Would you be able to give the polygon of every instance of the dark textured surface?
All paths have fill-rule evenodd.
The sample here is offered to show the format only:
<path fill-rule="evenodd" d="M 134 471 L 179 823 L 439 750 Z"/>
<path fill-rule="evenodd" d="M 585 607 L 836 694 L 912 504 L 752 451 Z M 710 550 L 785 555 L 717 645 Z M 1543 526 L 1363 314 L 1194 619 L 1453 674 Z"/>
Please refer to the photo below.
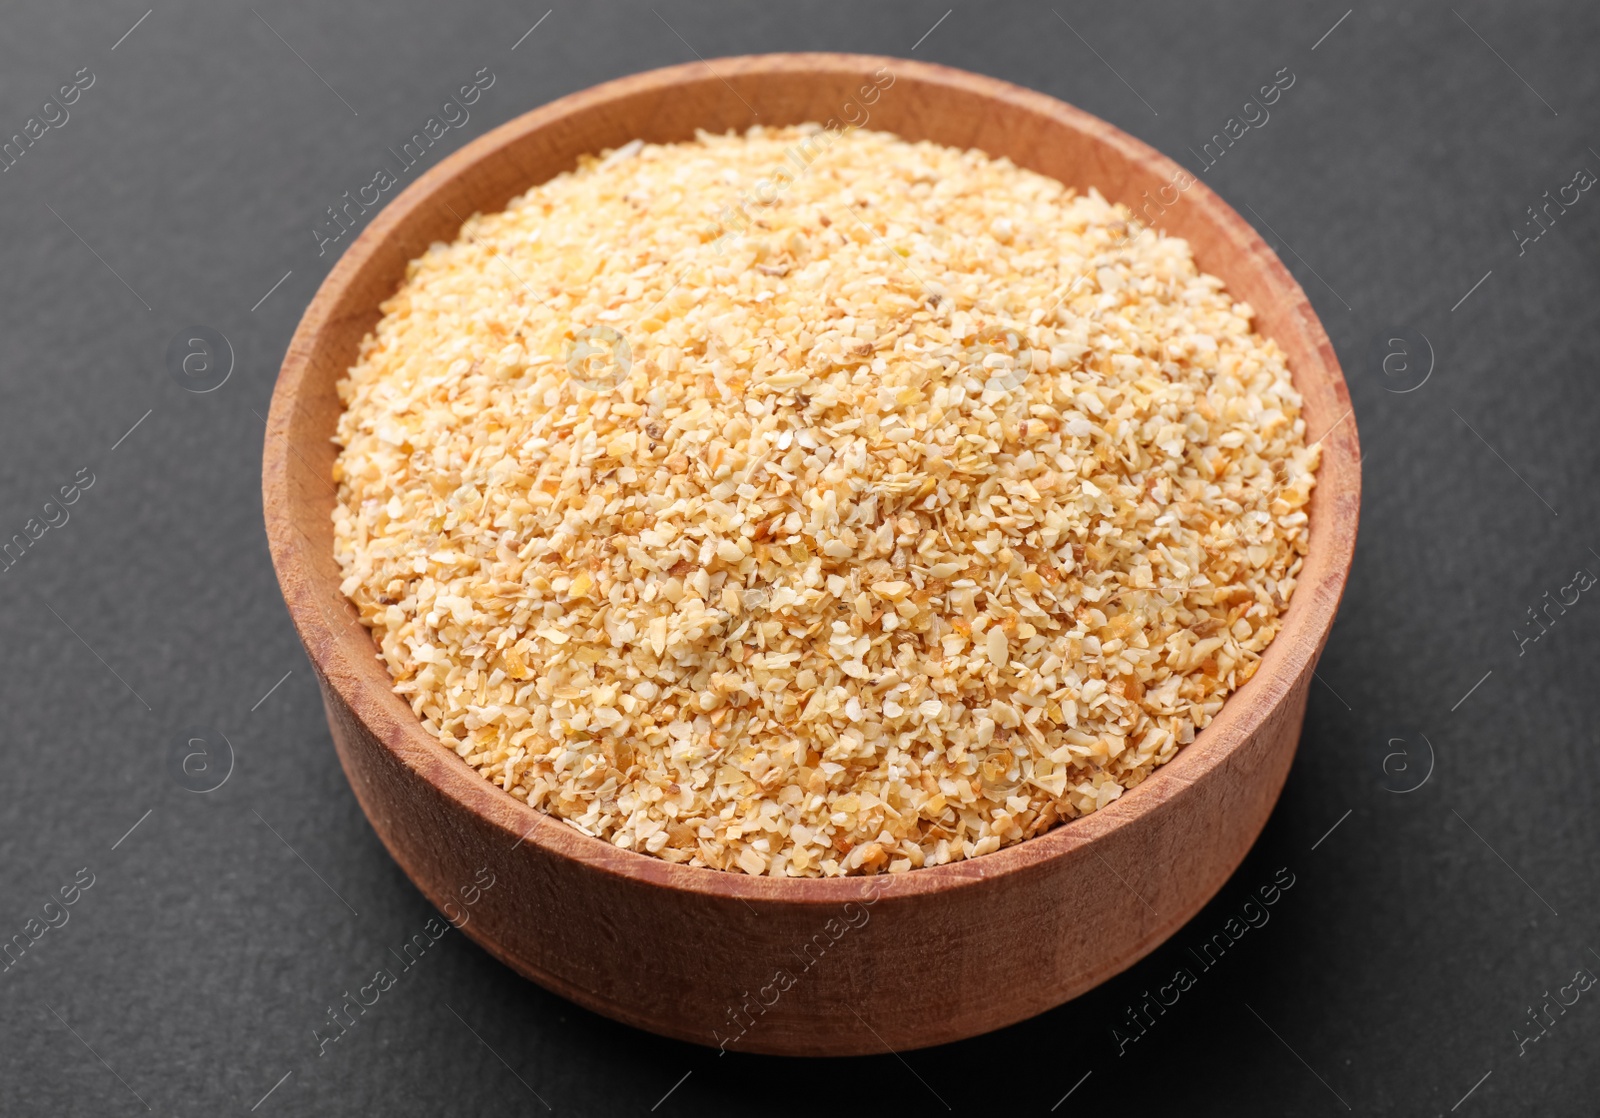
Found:
<path fill-rule="evenodd" d="M 0 132 L 10 135 L 83 66 L 95 82 L 0 180 L 0 537 L 10 539 L 85 467 L 95 480 L 0 580 L 0 686 L 7 712 L 0 820 L 0 936 L 41 936 L 0 978 L 0 1114 L 448 1114 L 622 1113 L 1015 1112 L 1055 1113 L 1434 1114 L 1462 1114 L 1585 1114 L 1599 1091 L 1600 992 L 1569 984 L 1580 967 L 1600 972 L 1595 760 L 1600 607 L 1572 576 L 1600 568 L 1595 485 L 1598 191 L 1588 190 L 1518 255 L 1528 207 L 1600 162 L 1600 73 L 1593 65 L 1600 11 L 1579 5 L 1354 8 L 1342 5 L 962 7 L 928 5 L 721 7 L 567 5 L 515 44 L 546 8 L 500 3 L 374 6 L 164 3 L 118 45 L 145 5 L 9 5 L 0 21 Z M 334 256 L 318 256 L 311 225 L 482 66 L 497 79 L 441 151 L 545 101 L 608 78 L 700 56 L 799 49 L 856 50 L 939 60 L 1044 90 L 1108 119 L 1200 171 L 1199 147 L 1285 66 L 1296 82 L 1204 177 L 1263 231 L 1307 289 L 1344 361 L 1367 456 L 1361 547 L 1285 794 L 1258 846 L 1215 902 L 1153 956 L 1091 994 L 1031 1022 L 947 1049 L 810 1065 L 705 1051 L 612 1025 L 523 982 L 450 931 L 319 1057 L 328 1012 L 435 916 L 379 847 L 338 770 L 312 679 L 278 596 L 260 524 L 261 427 L 277 364 L 298 316 Z M 187 392 L 166 370 L 169 339 L 197 324 L 223 332 L 237 355 L 233 375 L 215 392 Z M 196 729 L 231 742 L 236 764 L 220 788 L 198 795 L 175 779 L 169 757 Z M 1379 344 L 1402 328 L 1425 334 L 1437 358 L 1427 382 L 1383 374 Z M 1293 878 L 1278 900 L 1207 970 L 1195 954 L 1261 887 Z M 1180 967 L 1195 981 L 1119 1056 L 1129 1007 L 1160 994 Z M 83 867 L 94 884 L 44 932 L 45 903 Z M 1539 640 L 1526 612 L 1570 587 Z"/>

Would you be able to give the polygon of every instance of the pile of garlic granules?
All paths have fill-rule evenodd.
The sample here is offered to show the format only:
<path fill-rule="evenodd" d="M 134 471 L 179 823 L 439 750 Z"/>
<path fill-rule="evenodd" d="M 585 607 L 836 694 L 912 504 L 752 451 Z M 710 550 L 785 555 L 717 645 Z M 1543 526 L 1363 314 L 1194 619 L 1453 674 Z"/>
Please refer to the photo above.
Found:
<path fill-rule="evenodd" d="M 1128 210 L 984 154 L 849 130 L 820 153 L 812 125 L 624 147 L 541 184 L 414 261 L 341 387 L 335 555 L 396 686 L 429 731 L 497 786 L 592 837 L 678 863 L 784 877 L 899 872 L 982 855 L 1107 805 L 1176 754 L 1253 672 L 1280 624 L 1307 546 L 1307 509 L 1316 461 L 1283 355 L 1177 239 L 1137 225 Z M 715 221 L 732 202 L 749 218 L 734 235 Z"/>

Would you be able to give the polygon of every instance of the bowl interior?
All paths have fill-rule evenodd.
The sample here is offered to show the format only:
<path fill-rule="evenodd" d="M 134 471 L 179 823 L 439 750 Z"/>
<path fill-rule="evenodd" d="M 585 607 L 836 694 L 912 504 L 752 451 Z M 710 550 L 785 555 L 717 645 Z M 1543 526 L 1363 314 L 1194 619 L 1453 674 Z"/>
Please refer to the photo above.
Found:
<path fill-rule="evenodd" d="M 451 240 L 471 213 L 496 211 L 524 190 L 574 166 L 578 157 L 638 139 L 661 142 L 691 139 L 696 132 L 803 123 L 866 127 L 986 152 L 1129 206 L 1149 223 L 1191 241 L 1199 268 L 1223 278 L 1233 296 L 1257 309 L 1257 328 L 1284 348 L 1303 401 L 1309 439 L 1322 439 L 1323 458 L 1310 507 L 1310 548 L 1285 623 L 1254 678 L 1230 698 L 1211 725 L 1150 779 L 1103 810 L 979 859 L 897 875 L 886 887 L 896 893 L 941 888 L 1024 868 L 1099 837 L 1203 776 L 1255 728 L 1319 652 L 1331 624 L 1352 555 L 1359 495 L 1359 453 L 1354 419 L 1335 355 L 1301 288 L 1252 228 L 1185 169 L 1108 124 L 1051 98 L 985 77 L 900 59 L 847 55 L 773 55 L 699 62 L 611 82 L 525 114 L 467 146 L 422 176 L 375 217 L 330 273 L 292 340 L 275 393 L 265 448 L 264 499 L 275 564 L 298 630 L 320 672 L 396 755 L 478 813 L 500 820 L 508 831 L 563 854 L 677 888 L 735 894 L 783 888 L 787 896 L 827 902 L 859 888 L 860 879 L 774 881 L 674 865 L 586 837 L 503 793 L 430 738 L 397 695 L 366 631 L 341 593 L 332 547 L 332 433 L 341 407 L 335 389 L 412 260 L 436 240 Z"/>

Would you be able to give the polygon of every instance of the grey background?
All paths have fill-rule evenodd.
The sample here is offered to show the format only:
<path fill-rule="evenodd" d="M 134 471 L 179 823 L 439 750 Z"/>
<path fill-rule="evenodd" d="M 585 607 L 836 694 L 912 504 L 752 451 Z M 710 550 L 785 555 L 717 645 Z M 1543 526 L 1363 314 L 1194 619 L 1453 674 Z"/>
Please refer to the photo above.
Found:
<path fill-rule="evenodd" d="M 1585 994 L 1519 1056 L 1515 1030 L 1580 967 L 1600 968 L 1595 750 L 1600 607 L 1588 592 L 1521 654 L 1513 627 L 1584 565 L 1600 574 L 1595 465 L 1599 192 L 1590 191 L 1519 257 L 1525 209 L 1600 160 L 1596 7 L 1579 3 L 1394 7 L 1348 4 L 974 5 L 927 4 L 711 6 L 564 3 L 512 51 L 548 4 L 158 3 L 112 4 L 8 4 L 0 18 L 0 132 L 11 133 L 82 66 L 96 82 L 0 182 L 0 537 L 9 538 L 84 466 L 96 482 L 0 581 L 0 692 L 5 712 L 0 830 L 0 938 L 14 936 L 81 867 L 96 883 L 0 982 L 0 1111 L 7 1115 L 445 1114 L 617 1114 L 965 1113 L 1438 1114 L 1591 1114 L 1599 1088 L 1600 988 Z M 321 1058 L 313 1036 L 328 1006 L 434 915 L 378 845 L 339 771 L 310 673 L 278 595 L 261 528 L 258 480 L 263 417 L 287 338 L 334 256 L 318 257 L 309 227 L 482 65 L 498 80 L 437 153 L 562 94 L 641 69 L 740 52 L 848 49 L 930 59 L 1017 81 L 1087 108 L 1199 170 L 1195 150 L 1283 66 L 1297 83 L 1204 179 L 1260 227 L 1310 293 L 1344 362 L 1367 457 L 1361 545 L 1285 794 L 1257 847 L 1214 903 L 1154 955 L 1094 992 L 1036 1020 L 946 1049 L 812 1064 L 727 1055 L 646 1035 L 596 1017 L 516 977 L 452 931 Z M 1122 1057 L 1111 1030 L 1282 867 L 1296 885 Z M 186 392 L 164 368 L 169 339 L 192 324 L 221 330 L 237 353 L 233 376 L 209 394 Z M 194 726 L 225 735 L 236 756 L 226 784 L 197 795 L 169 775 L 169 755 Z M 1438 356 L 1426 385 L 1398 394 L 1371 348 L 1399 327 L 1423 332 Z"/>

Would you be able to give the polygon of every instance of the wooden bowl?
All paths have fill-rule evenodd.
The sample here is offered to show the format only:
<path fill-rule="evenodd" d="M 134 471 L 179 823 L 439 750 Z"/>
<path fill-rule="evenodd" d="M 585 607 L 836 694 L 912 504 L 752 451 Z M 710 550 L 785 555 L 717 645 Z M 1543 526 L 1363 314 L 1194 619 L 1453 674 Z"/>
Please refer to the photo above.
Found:
<path fill-rule="evenodd" d="M 1275 805 L 1296 748 L 1315 662 L 1330 630 L 1353 554 L 1360 490 L 1356 425 L 1336 356 L 1301 288 L 1249 224 L 1178 165 L 1104 122 L 1052 98 L 983 76 L 897 58 L 792 53 L 697 62 L 612 81 L 525 114 L 463 148 L 423 175 L 373 219 L 328 275 L 292 338 L 273 397 L 264 453 L 264 509 L 274 564 L 295 625 L 317 673 L 338 755 L 360 803 L 387 848 L 420 889 L 474 940 L 517 972 L 598 1013 L 672 1037 L 733 1050 L 796 1055 L 865 1054 L 951 1042 L 1018 1021 L 1065 1002 L 1133 964 L 1193 916 L 1239 864 Z M 400 697 L 340 587 L 331 534 L 333 434 L 341 406 L 334 389 L 411 261 L 436 240 L 453 240 L 465 216 L 499 210 L 515 195 L 574 165 L 578 156 L 635 140 L 678 141 L 755 122 L 771 125 L 837 121 L 988 152 L 1130 207 L 1191 242 L 1198 264 L 1258 310 L 1258 327 L 1286 351 L 1309 429 L 1325 448 L 1310 510 L 1309 551 L 1285 622 L 1255 675 L 1192 743 L 1138 787 L 1100 811 L 984 857 L 887 877 L 779 880 L 676 865 L 590 838 L 502 792 L 426 733 Z"/>

